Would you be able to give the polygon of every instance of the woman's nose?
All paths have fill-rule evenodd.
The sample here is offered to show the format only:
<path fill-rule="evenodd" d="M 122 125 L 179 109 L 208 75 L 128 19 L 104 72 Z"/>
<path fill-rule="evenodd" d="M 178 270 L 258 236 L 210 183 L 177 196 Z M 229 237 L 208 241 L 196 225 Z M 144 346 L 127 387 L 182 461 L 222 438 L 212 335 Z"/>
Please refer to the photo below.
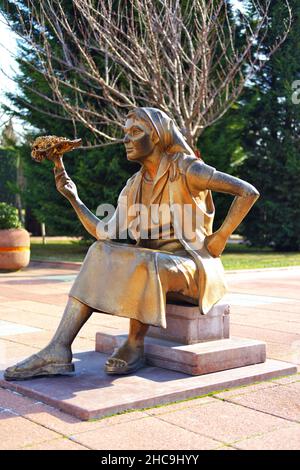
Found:
<path fill-rule="evenodd" d="M 128 134 L 125 134 L 123 141 L 124 144 L 128 143 L 130 140 Z"/>

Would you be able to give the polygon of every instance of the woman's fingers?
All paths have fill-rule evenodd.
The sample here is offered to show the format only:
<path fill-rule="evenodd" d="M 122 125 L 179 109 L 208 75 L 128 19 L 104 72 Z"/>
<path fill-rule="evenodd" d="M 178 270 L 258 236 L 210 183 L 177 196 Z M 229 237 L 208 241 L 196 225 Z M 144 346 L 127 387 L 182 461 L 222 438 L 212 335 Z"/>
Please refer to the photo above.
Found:
<path fill-rule="evenodd" d="M 69 178 L 69 177 L 65 171 L 64 171 L 55 176 L 56 186 L 59 187 L 66 186 L 64 185 L 68 184 L 73 181 Z"/>
<path fill-rule="evenodd" d="M 72 195 L 76 195 L 77 193 L 76 185 L 74 183 L 68 175 L 65 170 L 66 169 L 56 169 L 54 170 L 56 186 L 57 190 L 65 196 L 68 197 Z"/>

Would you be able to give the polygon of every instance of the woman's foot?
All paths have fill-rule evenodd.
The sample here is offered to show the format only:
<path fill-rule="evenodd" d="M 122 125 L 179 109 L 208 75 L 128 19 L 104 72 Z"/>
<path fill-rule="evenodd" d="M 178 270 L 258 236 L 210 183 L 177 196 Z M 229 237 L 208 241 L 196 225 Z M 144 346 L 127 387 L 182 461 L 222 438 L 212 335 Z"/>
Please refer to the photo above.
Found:
<path fill-rule="evenodd" d="M 52 375 L 68 375 L 74 371 L 74 366 L 72 363 L 72 353 L 70 348 L 59 344 L 54 344 L 48 346 L 36 354 L 35 354 L 11 367 L 7 368 L 4 374 L 4 378 L 7 380 L 22 380 L 34 377 Z"/>
<path fill-rule="evenodd" d="M 121 347 L 114 351 L 113 355 L 106 361 L 105 366 L 105 372 L 110 375 L 123 375 L 131 373 L 136 371 L 141 368 L 145 366 L 144 348 L 144 344 L 132 344 L 127 340 Z"/>

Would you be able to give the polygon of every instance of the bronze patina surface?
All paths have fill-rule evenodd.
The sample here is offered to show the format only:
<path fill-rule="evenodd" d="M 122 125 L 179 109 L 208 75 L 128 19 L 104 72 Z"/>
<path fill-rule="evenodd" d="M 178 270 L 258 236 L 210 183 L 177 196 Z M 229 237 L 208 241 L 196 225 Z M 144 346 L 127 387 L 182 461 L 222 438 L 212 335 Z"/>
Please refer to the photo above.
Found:
<path fill-rule="evenodd" d="M 73 371 L 71 345 L 78 332 L 94 311 L 123 316 L 131 318 L 128 339 L 106 362 L 105 369 L 108 374 L 127 374 L 144 366 L 144 338 L 150 325 L 166 327 L 165 309 L 168 298 L 185 301 L 199 305 L 199 314 L 206 314 L 213 305 L 222 298 L 226 290 L 220 257 L 229 237 L 242 221 L 258 197 L 258 191 L 250 184 L 232 176 L 218 171 L 197 158 L 174 122 L 163 111 L 153 108 L 137 108 L 129 113 L 124 128 L 124 142 L 128 160 L 140 163 L 141 169 L 129 179 L 120 195 L 117 209 L 105 226 L 84 204 L 80 199 L 75 185 L 66 172 L 62 160 L 63 147 L 58 146 L 53 154 L 51 145 L 40 150 L 49 154 L 55 165 L 54 172 L 57 190 L 69 200 L 83 226 L 97 240 L 90 249 L 70 293 L 69 301 L 54 337 L 43 350 L 5 371 L 6 380 L 23 379 L 39 375 L 68 374 Z M 236 196 L 221 227 L 213 231 L 214 208 L 211 191 L 218 191 Z M 163 206 L 170 209 L 168 217 L 163 221 L 153 216 L 149 209 L 155 206 L 159 211 Z M 141 211 L 133 215 L 132 209 L 137 203 L 142 204 L 147 216 L 142 217 Z M 187 207 L 189 215 L 187 227 L 183 226 L 182 214 Z M 124 233 L 128 234 L 130 243 L 118 243 L 118 239 Z M 168 221 L 169 231 L 164 230 Z"/>

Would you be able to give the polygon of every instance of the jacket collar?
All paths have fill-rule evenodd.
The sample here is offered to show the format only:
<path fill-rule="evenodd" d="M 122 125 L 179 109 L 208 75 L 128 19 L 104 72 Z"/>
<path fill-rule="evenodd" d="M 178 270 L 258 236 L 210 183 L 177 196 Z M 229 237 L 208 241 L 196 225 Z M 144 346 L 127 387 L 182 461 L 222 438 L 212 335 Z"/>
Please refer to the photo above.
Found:
<path fill-rule="evenodd" d="M 151 198 L 150 203 L 154 203 L 154 202 L 160 195 L 165 185 L 167 178 L 167 174 L 170 167 L 171 162 L 167 155 L 165 154 L 164 154 L 161 159 L 159 167 L 153 183 L 152 194 Z M 142 178 L 144 176 L 145 170 L 144 168 L 141 169 L 142 174 Z"/>

